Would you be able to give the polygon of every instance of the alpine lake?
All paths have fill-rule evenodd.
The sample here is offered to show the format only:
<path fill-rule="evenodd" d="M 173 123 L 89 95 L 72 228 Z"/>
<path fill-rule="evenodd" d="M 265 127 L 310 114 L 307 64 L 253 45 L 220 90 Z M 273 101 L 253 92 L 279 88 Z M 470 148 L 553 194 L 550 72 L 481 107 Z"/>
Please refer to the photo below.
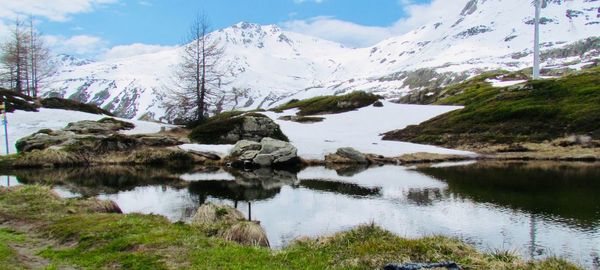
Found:
<path fill-rule="evenodd" d="M 239 171 L 227 168 L 205 168 L 188 171 L 175 171 L 150 167 L 110 167 L 24 170 L 5 173 L 0 182 L 2 186 L 38 184 L 51 185 L 61 197 L 96 197 L 115 201 L 126 214 L 133 212 L 162 215 L 173 221 L 189 221 L 199 206 L 207 202 L 232 205 L 243 212 L 251 220 L 259 221 L 266 231 L 272 247 L 277 249 L 302 236 L 316 237 L 331 234 L 363 224 L 374 223 L 402 237 L 414 238 L 433 235 L 452 236 L 474 245 L 483 251 L 508 251 L 516 253 L 527 259 L 540 259 L 550 256 L 560 256 L 590 269 L 600 269 L 600 163 L 508 162 L 480 161 L 408 167 L 396 166 L 364 167 L 309 167 L 299 172 L 275 171 L 263 169 L 254 171 Z"/>

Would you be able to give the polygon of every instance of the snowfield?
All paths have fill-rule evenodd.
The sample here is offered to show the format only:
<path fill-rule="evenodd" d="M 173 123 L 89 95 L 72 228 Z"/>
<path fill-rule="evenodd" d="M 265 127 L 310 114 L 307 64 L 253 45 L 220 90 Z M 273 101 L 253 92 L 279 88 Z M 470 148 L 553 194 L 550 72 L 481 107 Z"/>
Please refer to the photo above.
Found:
<path fill-rule="evenodd" d="M 16 111 L 12 113 L 7 113 L 8 127 L 9 149 L 10 153 L 16 153 L 15 143 L 19 139 L 32 134 L 42 129 L 63 129 L 68 123 L 86 120 L 99 120 L 109 116 L 103 115 L 99 115 L 75 111 L 56 109 L 39 108 L 39 112 Z M 160 131 L 162 127 L 169 128 L 174 126 L 151 122 L 116 118 L 120 120 L 130 122 L 134 124 L 136 128 L 122 132 L 127 135 L 136 134 L 140 134 L 155 133 Z M 2 129 L 2 142 L 1 146 L 2 150 L 0 151 L 2 155 L 6 154 L 4 143 L 5 135 Z"/>
<path fill-rule="evenodd" d="M 289 110 L 282 113 L 268 112 L 264 113 L 280 125 L 283 133 L 287 135 L 293 145 L 297 147 L 299 156 L 305 159 L 315 159 L 322 160 L 327 154 L 336 152 L 339 147 L 352 147 L 361 152 L 382 155 L 388 157 L 400 156 L 404 154 L 422 152 L 445 154 L 474 155 L 474 153 L 449 149 L 426 145 L 392 141 L 382 141 L 380 134 L 420 123 L 442 114 L 461 108 L 456 106 L 405 105 L 388 102 L 383 102 L 384 106 L 380 108 L 371 106 L 345 113 L 319 116 L 326 119 L 322 122 L 307 124 L 281 120 L 277 118 L 286 115 L 295 115 L 296 110 Z M 202 145 L 195 144 L 182 146 L 182 148 L 200 151 L 215 152 L 223 155 L 231 151 L 234 145 Z"/>
<path fill-rule="evenodd" d="M 298 149 L 298 156 L 307 159 L 323 159 L 326 154 L 333 153 L 340 147 L 352 147 L 363 153 L 370 153 L 391 157 L 409 153 L 424 152 L 446 154 L 474 155 L 473 153 L 405 142 L 382 141 L 380 134 L 389 131 L 420 123 L 447 112 L 462 108 L 455 106 L 408 105 L 383 102 L 384 107 L 376 107 L 370 106 L 346 113 L 318 116 L 326 119 L 322 122 L 305 124 L 277 119 L 285 115 L 295 115 L 296 110 L 289 110 L 282 113 L 268 112 L 264 113 L 275 121 Z M 30 112 L 18 111 L 8 114 L 10 153 L 16 153 L 14 144 L 19 139 L 43 129 L 62 129 L 69 123 L 84 120 L 98 120 L 107 116 L 73 111 L 54 109 L 40 109 L 39 112 Z M 122 132 L 126 134 L 142 134 L 159 132 L 163 127 L 172 129 L 172 125 L 116 118 L 136 124 L 134 129 Z M 189 150 L 211 152 L 224 156 L 231 151 L 234 145 L 212 145 L 187 144 L 179 146 L 182 150 Z M 2 149 L 2 155 L 6 152 Z"/>

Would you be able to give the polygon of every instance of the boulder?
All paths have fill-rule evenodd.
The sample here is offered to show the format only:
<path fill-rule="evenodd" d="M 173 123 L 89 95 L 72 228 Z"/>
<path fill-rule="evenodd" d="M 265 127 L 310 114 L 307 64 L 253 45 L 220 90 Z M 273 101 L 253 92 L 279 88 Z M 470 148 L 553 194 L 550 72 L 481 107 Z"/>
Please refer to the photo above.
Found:
<path fill-rule="evenodd" d="M 355 148 L 346 147 L 344 148 L 339 148 L 335 154 L 330 154 L 325 157 L 326 163 L 339 164 L 368 164 L 369 162 L 364 154 L 354 149 Z"/>
<path fill-rule="evenodd" d="M 235 162 L 240 162 L 243 164 L 252 164 L 259 167 L 270 167 L 275 165 L 293 163 L 297 158 L 297 150 L 291 143 L 270 138 L 263 138 L 260 143 L 244 140 L 237 142 L 231 154 L 231 159 Z"/>
<path fill-rule="evenodd" d="M 282 132 L 279 126 L 272 120 L 268 117 L 257 113 L 248 113 L 241 115 L 235 116 L 228 118 L 220 118 L 216 116 L 214 120 L 207 120 L 207 122 L 195 128 L 190 135 L 191 140 L 199 143 L 208 144 L 234 144 L 241 140 L 245 140 L 259 142 L 266 137 L 287 141 L 289 140 Z"/>
<path fill-rule="evenodd" d="M 267 155 L 272 157 L 272 163 L 276 164 L 279 163 L 285 163 L 297 157 L 297 150 L 291 143 L 270 138 L 263 138 L 260 143 L 262 147 L 259 153 L 255 159 L 263 155 L 267 156 Z"/>
<path fill-rule="evenodd" d="M 244 140 L 239 140 L 235 145 L 233 149 L 231 154 L 235 156 L 239 156 L 248 151 L 259 151 L 262 147 L 260 143 L 252 141 Z M 252 159 L 253 157 L 249 158 Z"/>

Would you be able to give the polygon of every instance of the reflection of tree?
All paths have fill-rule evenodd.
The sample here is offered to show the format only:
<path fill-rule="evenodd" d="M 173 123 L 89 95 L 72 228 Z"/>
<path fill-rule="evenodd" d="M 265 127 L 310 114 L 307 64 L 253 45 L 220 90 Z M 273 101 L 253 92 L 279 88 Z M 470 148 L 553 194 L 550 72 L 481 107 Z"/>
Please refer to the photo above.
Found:
<path fill-rule="evenodd" d="M 133 166 L 102 166 L 100 167 L 73 168 L 34 169 L 20 170 L 15 170 L 6 174 L 15 175 L 19 181 L 24 184 L 40 184 L 57 186 L 63 186 L 69 190 L 87 196 L 95 196 L 101 193 L 112 194 L 124 191 L 132 190 L 139 186 L 162 185 L 177 187 L 182 187 L 187 184 L 179 179 L 176 174 L 168 170 L 153 168 Z"/>
<path fill-rule="evenodd" d="M 586 228 L 594 228 L 600 221 L 600 196 L 596 196 L 600 191 L 600 166 L 585 165 L 587 166 L 566 165 L 557 163 L 479 163 L 474 165 L 439 168 L 420 168 L 419 171 L 449 184 L 449 192 L 480 202 L 491 203 L 510 208 L 523 210 L 534 214 L 551 215 L 559 218 L 562 222 L 571 223 Z"/>
<path fill-rule="evenodd" d="M 416 189 L 412 188 L 408 190 L 406 196 L 407 200 L 419 206 L 427 206 L 432 205 L 434 201 L 438 201 L 442 199 L 443 195 L 439 188 L 434 188 Z"/>
<path fill-rule="evenodd" d="M 362 187 L 356 184 L 340 182 L 324 180 L 314 180 L 300 180 L 300 186 L 310 189 L 320 191 L 330 192 L 338 194 L 342 194 L 352 196 L 380 196 L 380 188 L 372 188 Z"/>

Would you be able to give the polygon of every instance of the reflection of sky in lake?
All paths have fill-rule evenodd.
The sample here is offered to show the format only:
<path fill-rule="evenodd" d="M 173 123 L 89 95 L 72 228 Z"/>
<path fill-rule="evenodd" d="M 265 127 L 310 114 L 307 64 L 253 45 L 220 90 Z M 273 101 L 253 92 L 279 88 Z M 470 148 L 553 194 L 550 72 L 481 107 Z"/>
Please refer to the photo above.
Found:
<path fill-rule="evenodd" d="M 275 196 L 265 200 L 251 202 L 252 219 L 262 221 L 273 247 L 280 247 L 300 236 L 318 236 L 352 228 L 358 225 L 373 222 L 403 237 L 417 237 L 433 235 L 444 235 L 457 237 L 474 244 L 485 251 L 504 250 L 517 251 L 527 258 L 540 258 L 550 255 L 564 256 L 588 267 L 596 267 L 593 262 L 600 252 L 600 224 L 590 228 L 583 228 L 561 221 L 559 217 L 539 215 L 488 203 L 475 202 L 460 194 L 448 192 L 448 184 L 413 170 L 394 166 L 387 166 L 368 169 L 351 176 L 339 176 L 335 171 L 319 167 L 308 168 L 298 174 L 299 185 L 283 185 Z M 201 201 L 197 194 L 191 193 L 188 189 L 157 185 L 140 187 L 115 194 L 102 194 L 101 198 L 114 200 L 127 213 L 133 212 L 150 213 L 163 215 L 174 221 L 189 219 Z M 302 184 L 302 180 L 314 179 L 354 185 L 374 192 L 353 194 L 351 189 L 341 192 Z M 184 177 L 186 181 L 200 181 L 215 180 L 234 181 L 234 176 L 221 172 L 210 174 L 189 174 Z M 238 209 L 248 216 L 248 205 L 244 202 L 238 202 Z M 234 205 L 231 201 L 208 196 L 207 200 Z"/>

